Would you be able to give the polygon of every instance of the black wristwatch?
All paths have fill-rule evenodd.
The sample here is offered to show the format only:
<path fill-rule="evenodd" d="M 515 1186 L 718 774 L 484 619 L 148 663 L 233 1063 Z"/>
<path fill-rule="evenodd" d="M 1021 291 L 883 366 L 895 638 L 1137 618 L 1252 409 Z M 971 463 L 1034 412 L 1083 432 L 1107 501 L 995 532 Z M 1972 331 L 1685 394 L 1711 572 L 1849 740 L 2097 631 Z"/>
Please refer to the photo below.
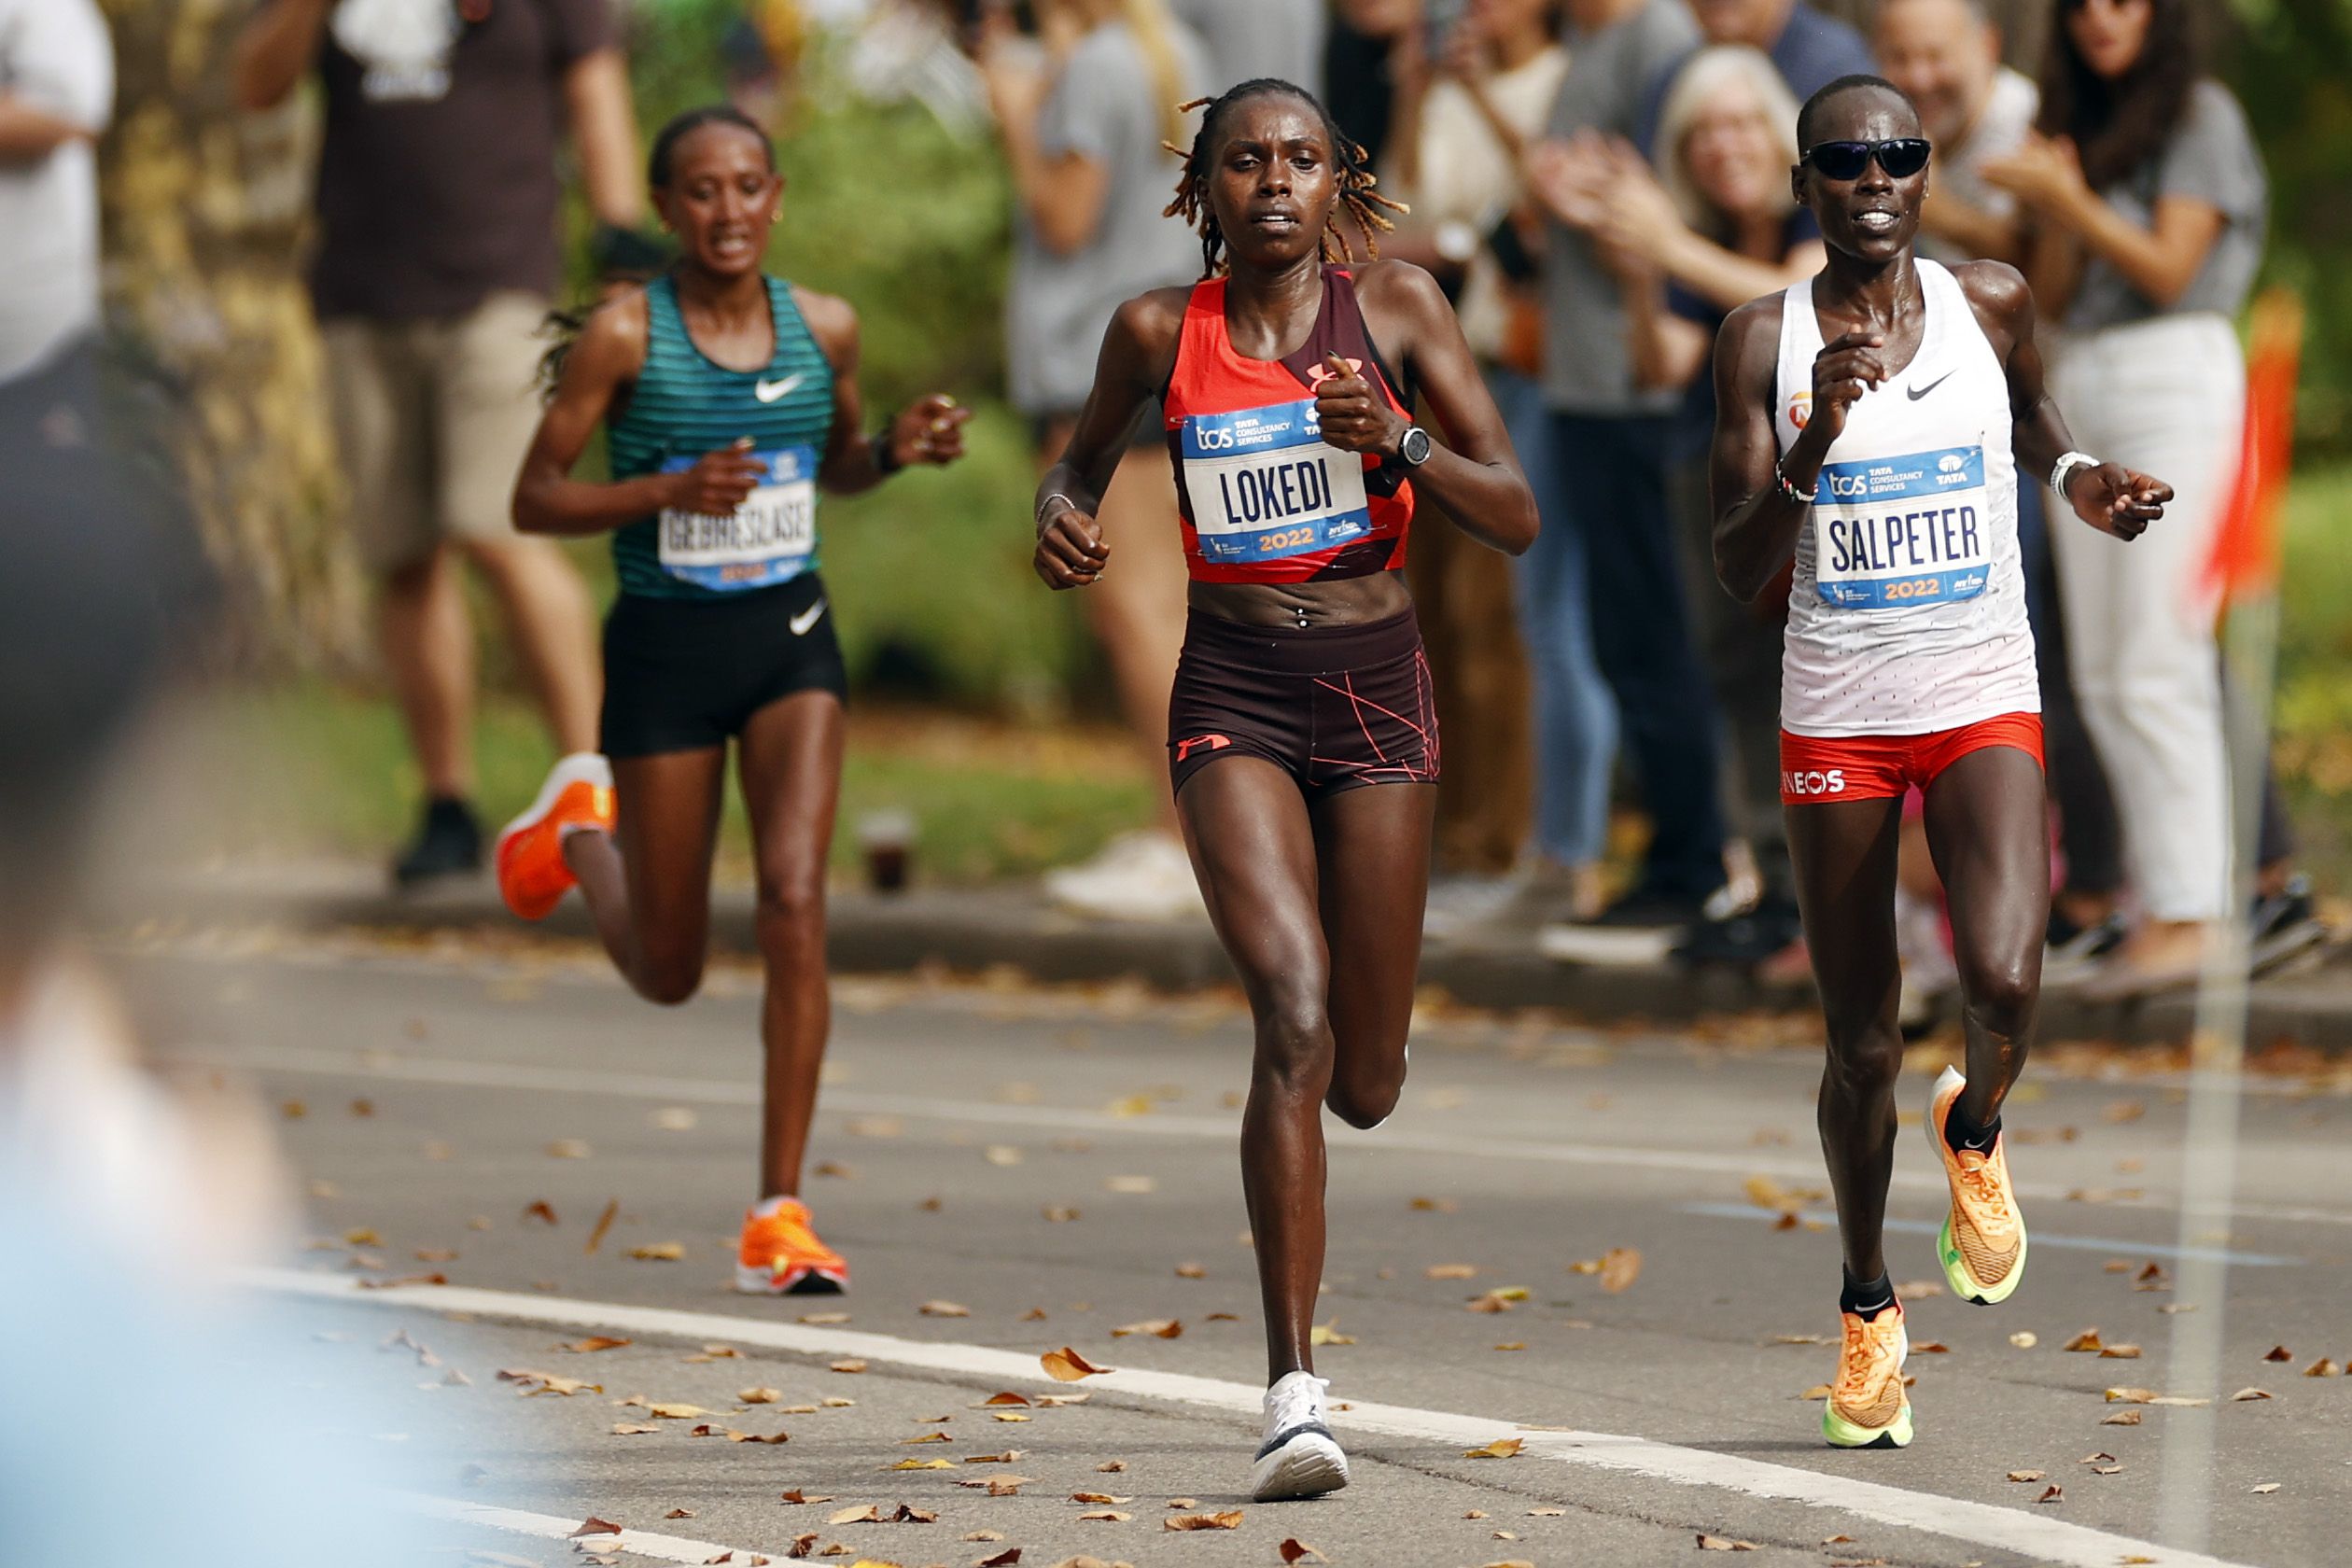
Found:
<path fill-rule="evenodd" d="M 1418 468 L 1427 461 L 1433 450 L 1433 441 L 1427 431 L 1417 425 L 1410 425 L 1400 439 L 1398 458 L 1406 468 Z"/>

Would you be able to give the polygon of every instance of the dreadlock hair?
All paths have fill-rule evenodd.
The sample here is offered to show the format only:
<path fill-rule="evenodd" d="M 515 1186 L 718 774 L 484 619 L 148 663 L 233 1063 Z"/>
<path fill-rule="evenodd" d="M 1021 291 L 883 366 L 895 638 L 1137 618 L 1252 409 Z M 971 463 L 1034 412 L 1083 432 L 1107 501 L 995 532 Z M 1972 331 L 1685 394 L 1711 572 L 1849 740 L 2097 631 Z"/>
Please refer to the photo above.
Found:
<path fill-rule="evenodd" d="M 1327 108 L 1308 90 L 1281 78 L 1254 78 L 1241 82 L 1214 99 L 1199 99 L 1178 105 L 1179 114 L 1206 107 L 1189 150 L 1169 142 L 1162 145 L 1183 161 L 1174 197 L 1162 215 L 1182 218 L 1200 234 L 1205 277 L 1226 271 L 1225 242 L 1209 200 L 1209 175 L 1225 125 L 1239 104 L 1260 96 L 1287 95 L 1310 107 L 1318 118 L 1332 150 L 1338 197 L 1321 240 L 1321 256 L 1326 262 L 1351 262 L 1355 251 L 1342 215 L 1363 231 L 1369 256 L 1378 259 L 1378 233 L 1394 231 L 1388 214 L 1409 210 L 1402 203 L 1379 194 L 1366 149 L 1341 132 Z"/>
<path fill-rule="evenodd" d="M 661 191 L 670 188 L 677 147 L 693 133 L 713 125 L 748 130 L 760 141 L 769 171 L 776 170 L 775 143 L 767 131 L 758 120 L 731 104 L 716 104 L 690 109 L 674 116 L 656 133 L 649 157 L 647 175 L 650 188 Z M 539 359 L 537 379 L 543 399 L 552 401 L 568 355 L 596 305 L 593 301 L 569 309 L 553 309 L 542 321 L 539 335 L 551 343 Z"/>

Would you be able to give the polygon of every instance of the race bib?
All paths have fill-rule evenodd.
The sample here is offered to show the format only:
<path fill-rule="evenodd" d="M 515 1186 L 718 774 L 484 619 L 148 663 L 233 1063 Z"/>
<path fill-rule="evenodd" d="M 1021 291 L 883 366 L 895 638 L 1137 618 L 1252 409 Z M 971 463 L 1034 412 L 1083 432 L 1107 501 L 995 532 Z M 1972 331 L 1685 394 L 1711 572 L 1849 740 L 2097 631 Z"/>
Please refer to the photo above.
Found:
<path fill-rule="evenodd" d="M 815 448 L 805 445 L 752 454 L 768 463 L 768 475 L 735 511 L 728 515 L 710 515 L 668 509 L 658 515 L 658 557 L 663 570 L 676 579 L 715 591 L 737 591 L 767 586 L 794 578 L 808 568 L 815 548 L 816 472 L 819 459 Z M 664 473 L 690 469 L 700 456 L 676 455 L 661 465 Z"/>
<path fill-rule="evenodd" d="M 1361 455 L 1327 445 L 1322 439 L 1312 399 L 1255 409 L 1186 416 L 1180 435 L 1184 478 L 1202 559 L 1214 563 L 1255 563 L 1309 553 L 1366 536 L 1371 525 Z"/>
<path fill-rule="evenodd" d="M 1974 445 L 1824 466 L 1811 520 L 1815 532 L 1814 574 L 1820 601 L 1833 609 L 1902 609 L 1972 599 L 1985 591 L 1991 565 L 1982 449 Z"/>

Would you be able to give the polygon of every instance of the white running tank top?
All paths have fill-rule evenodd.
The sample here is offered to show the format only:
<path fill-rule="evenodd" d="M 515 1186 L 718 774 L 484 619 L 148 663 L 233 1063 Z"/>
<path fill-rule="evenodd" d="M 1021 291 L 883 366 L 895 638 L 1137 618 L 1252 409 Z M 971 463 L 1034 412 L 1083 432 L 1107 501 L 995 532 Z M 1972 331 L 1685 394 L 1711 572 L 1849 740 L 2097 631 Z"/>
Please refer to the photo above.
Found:
<path fill-rule="evenodd" d="M 1923 342 L 1909 368 L 1857 400 L 1823 466 L 1819 494 L 1799 532 L 1784 649 L 1782 707 L 1784 728 L 1803 735 L 1921 735 L 1962 727 L 2000 714 L 2040 711 L 2035 648 L 2027 618 L 2016 515 L 2017 496 L 2007 377 L 1955 277 L 1942 265 L 1920 257 L 1914 263 L 1925 300 Z M 1779 449 L 1787 452 L 1811 411 L 1813 362 L 1824 343 L 1809 279 L 1784 292 L 1775 414 Z"/>

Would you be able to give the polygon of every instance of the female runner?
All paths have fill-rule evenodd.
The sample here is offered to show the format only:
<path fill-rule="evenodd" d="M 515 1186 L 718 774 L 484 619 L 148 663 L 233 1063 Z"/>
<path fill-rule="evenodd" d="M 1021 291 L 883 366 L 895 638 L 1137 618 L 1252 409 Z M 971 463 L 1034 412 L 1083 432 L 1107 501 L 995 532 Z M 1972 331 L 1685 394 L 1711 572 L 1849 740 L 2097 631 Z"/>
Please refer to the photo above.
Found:
<path fill-rule="evenodd" d="M 1397 261 L 1353 266 L 1347 232 L 1388 228 L 1363 157 L 1309 93 L 1290 83 L 1259 78 L 1209 103 L 1169 210 L 1198 228 L 1207 276 L 1189 288 L 1159 288 L 1126 301 L 1112 321 L 1071 445 L 1038 491 L 1035 569 L 1056 590 L 1090 585 L 1113 567 L 1095 513 L 1141 409 L 1161 399 L 1191 574 L 1188 625 L 1170 709 L 1169 755 L 1179 819 L 1210 912 L 1252 1004 L 1256 1043 L 1242 1138 L 1244 1184 L 1261 1275 L 1271 1382 L 1252 1490 L 1260 1500 L 1323 1493 L 1346 1484 L 1346 1460 L 1326 1428 L 1325 1383 L 1311 1374 L 1310 1323 L 1324 1255 L 1323 1106 L 1359 1128 L 1378 1125 L 1395 1105 L 1402 1084 L 1428 873 L 1439 741 L 1414 613 L 1400 575 L 1417 488 L 1480 541 L 1517 555 L 1537 534 L 1536 511 L 1499 416 L 1449 307 L 1428 273 Z M 1440 446 L 1407 413 L 1421 392 L 1454 442 Z"/>
<path fill-rule="evenodd" d="M 797 1192 L 829 1024 L 824 922 L 825 869 L 842 768 L 845 669 L 817 567 L 816 490 L 856 494 L 914 461 L 945 464 L 960 456 L 966 411 L 938 394 L 919 399 L 871 437 L 864 433 L 858 384 L 858 318 L 849 304 L 765 275 L 762 268 L 782 187 L 766 133 L 735 109 L 689 111 L 662 130 L 650 158 L 653 201 L 681 250 L 671 271 L 595 310 L 562 358 L 558 382 L 516 485 L 515 522 L 526 533 L 612 534 L 620 592 L 606 625 L 602 752 L 560 759 L 533 805 L 501 833 L 496 858 L 502 895 L 519 917 L 542 919 L 577 881 L 616 968 L 650 1001 L 679 1004 L 698 988 L 707 952 L 709 876 L 729 738 L 734 738 L 757 856 L 757 935 L 764 968 L 763 1128 L 759 1199 L 744 1219 L 735 1284 L 749 1293 L 841 1292 L 849 1267 L 817 1238 Z M 600 422 L 608 432 L 612 482 L 579 482 L 568 475 Z"/>

